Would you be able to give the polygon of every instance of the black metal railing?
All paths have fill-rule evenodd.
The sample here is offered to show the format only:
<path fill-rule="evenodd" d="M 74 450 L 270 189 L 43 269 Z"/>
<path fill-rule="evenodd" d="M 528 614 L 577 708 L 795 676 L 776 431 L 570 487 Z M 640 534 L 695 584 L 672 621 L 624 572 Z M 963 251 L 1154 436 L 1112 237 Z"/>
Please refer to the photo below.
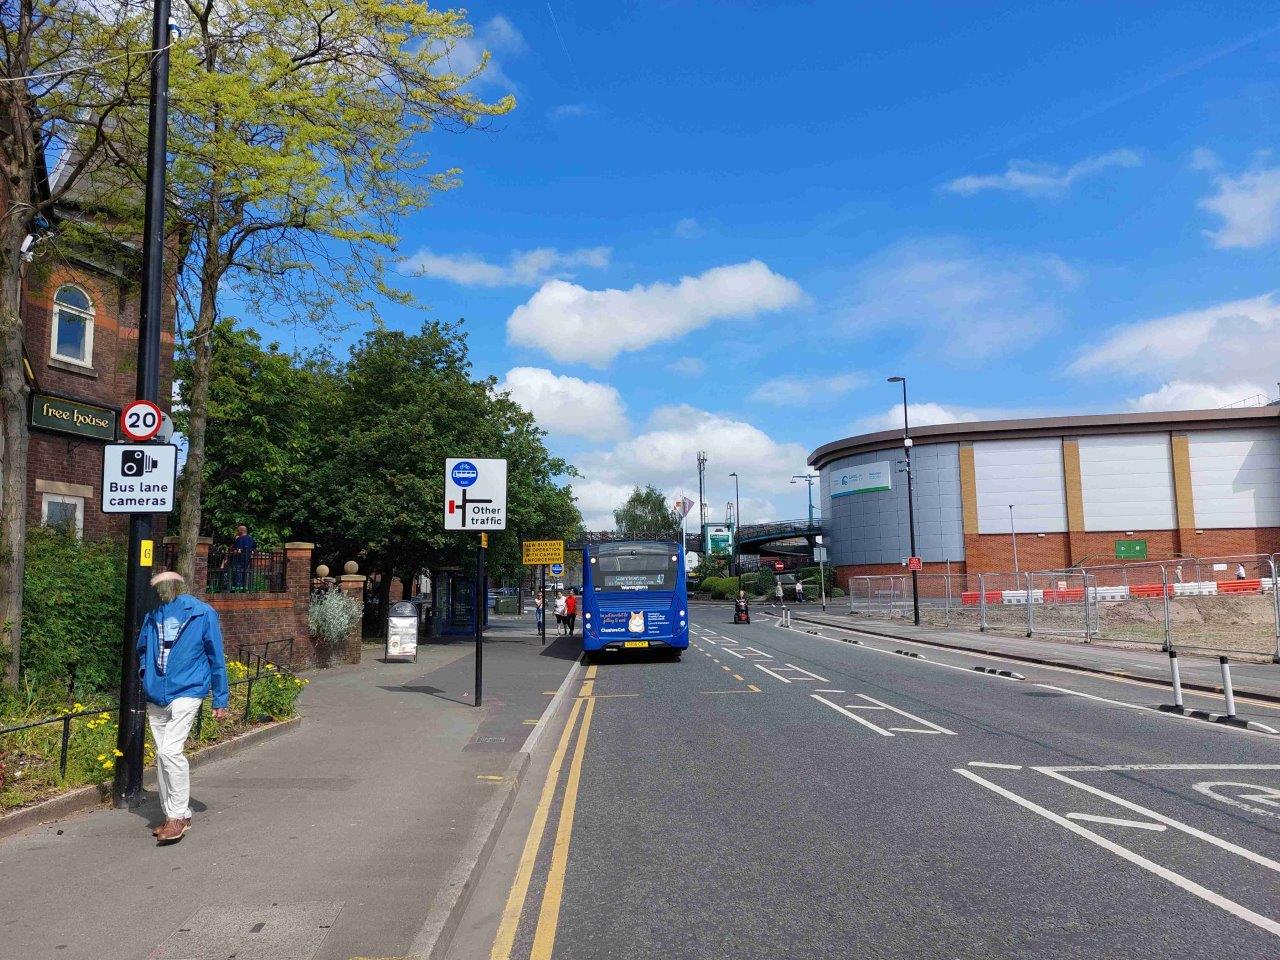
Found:
<path fill-rule="evenodd" d="M 254 551 L 248 554 L 235 551 L 233 547 L 225 545 L 213 545 L 209 553 L 206 586 L 209 594 L 239 593 L 284 593 L 287 588 L 287 555 L 285 551 Z"/>
<path fill-rule="evenodd" d="M 287 553 L 283 551 L 255 551 L 247 556 L 237 553 L 229 545 L 214 545 L 209 550 L 206 579 L 206 589 L 209 594 L 244 593 L 287 593 Z M 175 570 L 177 565 L 178 548 L 176 543 L 165 544 L 164 565 L 165 570 Z"/>
<path fill-rule="evenodd" d="M 105 714 L 119 714 L 119 706 L 115 703 L 76 711 L 12 726 L 0 728 L 0 737 L 53 724 L 61 724 L 59 759 L 59 779 L 65 781 L 71 735 L 71 725 L 73 721 L 89 717 L 98 718 Z M 250 659 L 245 660 L 245 651 L 252 644 L 239 646 L 236 660 L 253 670 L 245 678 L 228 682 L 228 689 L 247 684 L 244 710 L 242 721 L 248 724 L 251 714 L 253 685 L 262 679 L 265 667 L 272 666 L 279 668 L 278 664 L 263 653 L 251 652 Z M 287 663 L 291 663 L 294 645 L 294 637 L 262 642 L 268 653 L 271 646 L 277 644 L 286 645 L 288 652 Z M 202 700 L 194 727 L 196 739 L 200 737 L 204 716 L 204 701 Z"/>

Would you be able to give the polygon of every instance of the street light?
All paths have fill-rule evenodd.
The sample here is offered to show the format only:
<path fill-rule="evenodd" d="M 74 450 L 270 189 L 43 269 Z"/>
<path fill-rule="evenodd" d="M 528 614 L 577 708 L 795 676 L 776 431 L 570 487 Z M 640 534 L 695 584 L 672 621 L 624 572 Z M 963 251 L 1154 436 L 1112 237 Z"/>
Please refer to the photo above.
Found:
<path fill-rule="evenodd" d="M 1016 534 L 1016 530 L 1014 522 L 1014 504 L 1009 504 L 1013 557 L 1013 562 L 1015 569 L 1015 576 L 1020 575 Z"/>
<path fill-rule="evenodd" d="M 905 377 L 896 376 L 888 378 L 887 383 L 901 383 L 904 421 L 904 436 L 903 440 L 906 462 L 910 558 L 916 557 L 916 543 L 914 521 L 913 492 L 913 483 L 910 457 L 912 445 L 912 441 L 909 435 L 907 392 L 907 382 Z M 913 593 L 913 616 L 915 625 L 920 627 L 921 621 L 918 591 L 918 570 L 912 569 L 911 574 Z"/>
<path fill-rule="evenodd" d="M 811 528 L 814 523 L 812 495 L 813 485 L 818 478 L 813 475 L 807 474 L 802 475 L 793 475 L 790 482 L 793 484 L 803 481 L 807 482 L 808 488 L 808 524 Z"/>
<path fill-rule="evenodd" d="M 742 593 L 742 584 L 739 539 L 741 527 L 739 492 L 739 476 L 737 472 L 730 472 L 735 481 L 734 524 L 734 562 L 738 580 L 738 592 Z"/>

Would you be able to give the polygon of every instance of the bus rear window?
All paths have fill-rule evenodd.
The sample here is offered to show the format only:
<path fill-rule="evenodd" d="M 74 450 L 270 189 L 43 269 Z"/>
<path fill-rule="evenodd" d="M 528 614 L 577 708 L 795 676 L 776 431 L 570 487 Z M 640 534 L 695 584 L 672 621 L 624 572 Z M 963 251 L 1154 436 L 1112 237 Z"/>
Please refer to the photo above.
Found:
<path fill-rule="evenodd" d="M 667 546 L 649 547 L 628 546 L 624 547 L 601 547 L 594 558 L 593 583 L 597 592 L 640 591 L 670 591 L 676 588 L 676 567 L 675 554 Z"/>

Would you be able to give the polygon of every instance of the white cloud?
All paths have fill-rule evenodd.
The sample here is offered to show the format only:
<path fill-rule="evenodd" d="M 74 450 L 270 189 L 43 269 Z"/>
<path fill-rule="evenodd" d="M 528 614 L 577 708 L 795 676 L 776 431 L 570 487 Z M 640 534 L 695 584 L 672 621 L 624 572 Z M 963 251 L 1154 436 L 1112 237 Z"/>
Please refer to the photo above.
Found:
<path fill-rule="evenodd" d="M 1136 411 L 1159 411 L 1205 409 L 1216 409 L 1235 404 L 1253 405 L 1270 396 L 1268 389 L 1256 384 L 1243 383 L 1226 387 L 1210 384 L 1175 380 L 1130 401 L 1129 406 Z"/>
<path fill-rule="evenodd" d="M 866 383 L 865 376 L 853 373 L 826 377 L 806 377 L 786 375 L 762 382 L 750 395 L 750 400 L 779 405 L 805 405 L 841 396 Z"/>
<path fill-rule="evenodd" d="M 890 248 L 863 265 L 852 307 L 846 314 L 847 324 L 855 329 L 907 326 L 921 332 L 920 345 L 932 354 L 967 362 L 1023 349 L 1057 326 L 1060 314 L 1058 299 L 1078 278 L 1061 258 L 1051 255 L 1029 255 L 980 252 L 957 240 L 908 241 Z"/>
<path fill-rule="evenodd" d="M 1171 409 L 1186 404 L 1186 408 L 1227 405 L 1258 393 L 1271 395 L 1270 384 L 1277 373 L 1274 359 L 1280 350 L 1280 306 L 1270 293 L 1255 298 L 1233 301 L 1135 323 L 1115 330 L 1098 345 L 1083 352 L 1069 367 L 1069 373 L 1080 376 L 1117 374 L 1162 385 L 1130 402 L 1137 409 Z"/>
<path fill-rule="evenodd" d="M 938 404 L 934 402 L 908 403 L 908 414 L 911 427 L 952 423 L 1007 419 L 1012 417 L 1028 415 L 998 408 L 971 408 Z M 854 423 L 853 430 L 855 434 L 894 430 L 901 430 L 903 426 L 903 407 L 899 404 L 879 413 L 867 416 Z"/>
<path fill-rule="evenodd" d="M 759 260 L 713 268 L 695 277 L 685 277 L 675 284 L 660 282 L 621 289 L 589 290 L 576 284 L 558 280 L 548 281 L 507 319 L 508 342 L 541 349 L 562 362 L 584 361 L 604 366 L 619 354 L 677 338 L 719 319 L 749 317 L 801 303 L 805 296 L 797 283 L 778 274 Z"/>
<path fill-rule="evenodd" d="M 692 377 L 700 377 L 706 372 L 706 364 L 702 359 L 690 356 L 683 356 L 668 364 L 667 369 L 676 373 Z"/>
<path fill-rule="evenodd" d="M 523 36 L 510 20 L 502 15 L 497 15 L 476 29 L 472 36 L 458 40 L 446 54 L 447 69 L 455 74 L 462 76 L 470 73 L 480 65 L 487 51 L 489 55 L 489 61 L 484 71 L 475 81 L 477 86 L 489 86 L 510 91 L 516 89 L 516 85 L 506 73 L 498 55 L 516 56 L 525 52 L 528 48 Z"/>
<path fill-rule="evenodd" d="M 1191 169 L 1198 171 L 1210 171 L 1220 169 L 1221 161 L 1213 151 L 1204 147 L 1197 147 L 1192 152 L 1189 163 Z"/>
<path fill-rule="evenodd" d="M 1066 168 L 1023 161 L 1010 161 L 1004 172 L 995 174 L 962 176 L 943 185 L 943 190 L 969 196 L 984 190 L 993 190 L 1016 193 L 1031 197 L 1062 196 L 1077 181 L 1112 168 L 1128 168 L 1140 166 L 1142 161 L 1134 150 L 1122 149 L 1082 160 Z"/>
<path fill-rule="evenodd" d="M 555 374 L 547 369 L 532 367 L 517 367 L 508 371 L 498 388 L 511 394 L 513 400 L 533 414 L 541 426 L 552 434 L 572 435 L 598 441 L 614 439 L 626 433 L 628 426 L 624 404 L 618 391 L 610 385 Z"/>
<path fill-rule="evenodd" d="M 1199 201 L 1198 206 L 1220 217 L 1224 222 L 1219 230 L 1206 230 L 1205 234 L 1214 246 L 1221 249 L 1258 247 L 1275 239 L 1280 232 L 1280 168 L 1268 168 L 1244 173 L 1236 177 L 1222 175 L 1215 177 L 1216 193 Z"/>
<path fill-rule="evenodd" d="M 554 120 L 560 120 L 580 117 L 588 114 L 588 109 L 585 104 L 575 103 L 561 104 L 550 111 L 549 116 Z"/>
<path fill-rule="evenodd" d="M 682 492 L 697 501 L 697 453 L 704 450 L 708 456 L 706 495 L 709 516 L 721 517 L 724 503 L 734 498 L 734 484 L 728 473 L 739 472 L 744 523 L 779 519 L 773 498 L 785 495 L 799 503 L 798 487 L 790 485 L 791 475 L 805 471 L 807 449 L 798 443 L 776 441 L 754 425 L 686 405 L 676 405 L 655 410 L 641 433 L 608 449 L 582 455 L 575 459 L 585 479 L 573 485 L 589 529 L 613 527 L 611 511 L 625 501 L 634 487 L 652 483 L 673 499 Z M 689 526 L 696 527 L 696 511 Z"/>
<path fill-rule="evenodd" d="M 676 237 L 683 239 L 691 239 L 696 238 L 702 235 L 703 231 L 701 226 L 697 219 L 690 217 L 686 217 L 679 220 L 676 224 L 673 231 Z"/>
<path fill-rule="evenodd" d="M 607 247 L 582 248 L 566 251 L 546 247 L 512 253 L 505 265 L 492 263 L 475 254 L 438 254 L 424 248 L 399 263 L 399 271 L 403 274 L 444 280 L 465 286 L 495 287 L 517 285 L 532 286 L 555 276 L 573 276 L 572 271 L 579 268 L 603 269 L 609 265 L 612 250 Z"/>

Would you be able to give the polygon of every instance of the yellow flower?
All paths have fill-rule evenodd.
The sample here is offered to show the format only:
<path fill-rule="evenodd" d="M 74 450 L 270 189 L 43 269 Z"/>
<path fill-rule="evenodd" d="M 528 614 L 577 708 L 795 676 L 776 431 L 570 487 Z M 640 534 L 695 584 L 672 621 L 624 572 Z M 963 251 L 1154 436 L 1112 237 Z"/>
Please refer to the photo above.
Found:
<path fill-rule="evenodd" d="M 102 768 L 108 770 L 113 769 L 114 765 L 114 760 L 107 760 L 102 763 Z"/>
<path fill-rule="evenodd" d="M 73 706 L 73 710 L 77 712 L 84 710 L 83 704 L 76 702 Z"/>
<path fill-rule="evenodd" d="M 113 755 L 116 757 L 122 757 L 123 753 L 118 749 L 113 749 Z"/>
<path fill-rule="evenodd" d="M 96 757 L 98 761 L 102 761 L 106 760 L 106 755 L 104 754 L 100 754 Z"/>
<path fill-rule="evenodd" d="M 105 721 L 110 719 L 110 713 L 105 711 L 99 714 L 98 717 L 101 720 Z"/>

